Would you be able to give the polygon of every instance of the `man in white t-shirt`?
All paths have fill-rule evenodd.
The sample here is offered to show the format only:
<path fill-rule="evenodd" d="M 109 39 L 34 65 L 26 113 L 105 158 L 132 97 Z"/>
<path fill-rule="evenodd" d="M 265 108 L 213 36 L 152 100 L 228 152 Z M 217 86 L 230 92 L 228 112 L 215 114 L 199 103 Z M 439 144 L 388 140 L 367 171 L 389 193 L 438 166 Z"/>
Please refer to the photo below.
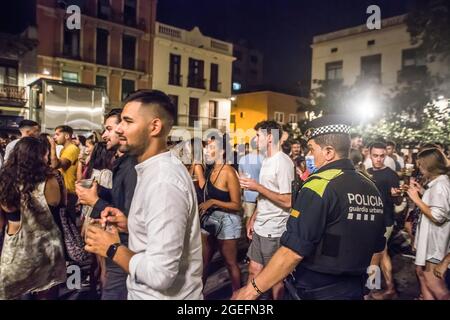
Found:
<path fill-rule="evenodd" d="M 247 224 L 247 236 L 252 240 L 247 254 L 250 260 L 249 271 L 249 280 L 255 278 L 269 261 L 280 246 L 280 239 L 286 228 L 286 224 L 289 217 L 289 210 L 291 206 L 291 189 L 295 174 L 294 169 L 294 165 L 288 155 L 281 152 L 279 138 L 281 135 L 282 130 L 279 124 L 274 121 L 265 121 L 257 124 L 255 128 L 257 132 L 258 147 L 261 153 L 265 155 L 260 173 L 259 183 L 252 179 L 248 179 L 244 178 L 240 179 L 241 186 L 246 189 L 256 191 L 259 193 L 257 208 L 255 212 Z M 273 286 L 272 292 L 274 300 L 282 299 L 284 292 L 284 285 L 282 281 Z"/>
<path fill-rule="evenodd" d="M 39 137 L 40 131 L 40 126 L 37 122 L 30 120 L 22 120 L 19 124 L 19 130 L 21 134 L 21 138 L 26 137 L 35 137 L 35 138 Z M 20 138 L 12 141 L 6 146 L 4 158 L 5 163 L 8 159 L 15 146 L 18 142 Z"/>

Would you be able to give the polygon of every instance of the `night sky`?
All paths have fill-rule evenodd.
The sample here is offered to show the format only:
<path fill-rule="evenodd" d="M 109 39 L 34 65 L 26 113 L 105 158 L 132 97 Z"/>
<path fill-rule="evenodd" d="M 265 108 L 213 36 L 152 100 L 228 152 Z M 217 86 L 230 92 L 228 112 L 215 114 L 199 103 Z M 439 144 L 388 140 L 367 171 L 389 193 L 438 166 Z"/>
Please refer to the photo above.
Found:
<path fill-rule="evenodd" d="M 159 0 L 157 17 L 158 21 L 189 30 L 198 25 L 203 34 L 223 40 L 235 42 L 242 38 L 249 41 L 253 47 L 261 51 L 264 55 L 264 77 L 266 85 L 273 87 L 278 87 L 284 91 L 297 94 L 307 94 L 310 82 L 311 66 L 311 46 L 312 36 L 366 23 L 368 16 L 365 11 L 369 5 L 375 4 L 380 6 L 382 18 L 385 18 L 405 13 L 414 0 L 317 0 L 313 1 L 301 0 Z"/>

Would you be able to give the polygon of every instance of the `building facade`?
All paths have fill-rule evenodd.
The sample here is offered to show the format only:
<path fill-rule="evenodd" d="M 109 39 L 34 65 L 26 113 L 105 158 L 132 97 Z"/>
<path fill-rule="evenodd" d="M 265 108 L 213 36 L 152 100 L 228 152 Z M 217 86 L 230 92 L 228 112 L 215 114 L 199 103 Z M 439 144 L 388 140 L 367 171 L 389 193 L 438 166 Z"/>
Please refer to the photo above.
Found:
<path fill-rule="evenodd" d="M 31 0 L 24 9 L 19 2 L 7 4 L 8 16 L 4 17 L 0 23 L 2 32 L 0 34 L 0 130 L 9 131 L 17 131 L 18 123 L 21 119 L 28 117 L 28 111 L 27 107 L 28 99 L 28 90 L 27 85 L 29 80 L 33 77 L 36 72 L 36 56 L 38 43 L 35 22 L 34 4 Z M 23 17 L 11 16 L 11 12 L 19 12 L 25 9 Z M 14 19 L 21 19 L 21 21 L 10 21 Z"/>
<path fill-rule="evenodd" d="M 156 23 L 154 46 L 153 83 L 153 88 L 160 90 L 170 95 L 177 108 L 177 117 L 174 129 L 186 129 L 192 131 L 197 122 L 201 122 L 202 130 L 213 128 L 225 131 L 229 129 L 231 101 L 231 85 L 233 54 L 233 44 L 204 36 L 197 27 L 189 31 L 160 23 Z"/>
<path fill-rule="evenodd" d="M 89 0 L 79 1 L 37 0 L 37 19 L 39 44 L 37 55 L 37 78 L 43 77 L 78 83 L 103 87 L 109 96 L 109 108 L 120 106 L 123 99 L 131 92 L 152 87 L 152 63 L 153 51 L 152 47 L 156 15 L 157 0 Z M 71 14 L 66 12 L 67 5 L 76 4 L 81 8 L 81 24 L 79 29 L 70 30 L 67 21 Z"/>
<path fill-rule="evenodd" d="M 271 91 L 263 91 L 259 92 L 255 92 L 239 94 L 233 102 L 231 112 L 231 123 L 230 130 L 236 134 L 239 141 L 239 134 L 248 133 L 243 141 L 238 142 L 248 142 L 248 136 L 252 137 L 251 133 L 255 125 L 259 122 L 267 120 L 274 120 L 282 125 L 287 124 L 296 124 L 300 121 L 305 119 L 305 112 L 299 112 L 299 102 L 302 98 L 295 96 L 285 94 Z"/>
<path fill-rule="evenodd" d="M 431 74 L 438 75 L 450 74 L 450 64 L 437 59 L 430 61 L 425 55 L 417 49 L 417 45 L 411 45 L 410 36 L 407 30 L 406 15 L 402 15 L 382 20 L 382 27 L 378 30 L 369 30 L 366 25 L 340 30 L 331 33 L 315 36 L 312 45 L 312 89 L 317 88 L 319 84 L 318 80 L 331 80 L 342 81 L 345 86 L 350 86 L 361 80 L 368 80 L 379 85 L 383 92 L 387 92 L 399 84 L 412 81 L 424 75 L 428 70 Z"/>
<path fill-rule="evenodd" d="M 234 56 L 237 58 L 233 64 L 233 91 L 236 93 L 253 91 L 262 86 L 264 82 L 263 68 L 264 56 L 260 51 L 250 48 L 246 42 L 240 42 L 234 45 Z"/>

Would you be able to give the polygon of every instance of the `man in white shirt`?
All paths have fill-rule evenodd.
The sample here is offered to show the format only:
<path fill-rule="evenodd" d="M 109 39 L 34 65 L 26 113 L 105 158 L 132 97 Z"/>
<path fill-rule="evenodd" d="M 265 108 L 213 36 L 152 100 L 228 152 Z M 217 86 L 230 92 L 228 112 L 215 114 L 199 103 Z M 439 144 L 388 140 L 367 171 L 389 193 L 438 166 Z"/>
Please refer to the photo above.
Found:
<path fill-rule="evenodd" d="M 247 224 L 247 236 L 252 240 L 247 254 L 250 260 L 249 271 L 249 281 L 257 276 L 268 262 L 280 246 L 280 239 L 286 228 L 286 224 L 289 217 L 289 210 L 291 206 L 291 194 L 292 182 L 294 179 L 294 165 L 289 156 L 281 152 L 279 140 L 282 130 L 279 124 L 274 121 L 264 121 L 256 125 L 258 145 L 259 149 L 266 157 L 263 161 L 260 173 L 259 183 L 252 179 L 241 178 L 240 183 L 243 188 L 259 192 L 257 207 L 255 212 Z M 284 294 L 284 283 L 281 281 L 272 288 L 272 292 L 274 300 L 282 299 Z"/>
<path fill-rule="evenodd" d="M 122 114 L 122 121 L 116 130 L 121 138 L 121 145 L 127 146 L 127 152 L 137 157 L 137 183 L 128 218 L 117 209 L 107 208 L 102 212 L 103 224 L 109 222 L 116 226 L 107 231 L 90 226 L 87 232 L 86 250 L 111 259 L 129 274 L 127 284 L 129 300 L 168 299 L 202 299 L 202 253 L 199 218 L 194 185 L 184 165 L 168 151 L 166 143 L 168 135 L 174 122 L 175 110 L 168 96 L 159 91 L 141 90 L 127 97 Z M 120 244 L 118 231 L 129 232 L 129 247 Z"/>
<path fill-rule="evenodd" d="M 30 120 L 22 120 L 19 124 L 19 130 L 21 134 L 21 138 L 26 137 L 35 137 L 35 138 L 39 137 L 40 131 L 40 126 L 37 122 Z M 4 162 L 6 162 L 10 154 L 20 139 L 20 138 L 10 142 L 6 147 L 5 149 Z"/>
<path fill-rule="evenodd" d="M 394 160 L 394 159 L 389 156 L 386 156 L 384 160 L 384 166 L 388 167 L 394 171 L 395 173 L 396 171 L 396 164 Z M 366 170 L 373 168 L 372 160 L 369 156 L 363 163 Z M 370 149 L 370 146 L 369 147 Z"/>

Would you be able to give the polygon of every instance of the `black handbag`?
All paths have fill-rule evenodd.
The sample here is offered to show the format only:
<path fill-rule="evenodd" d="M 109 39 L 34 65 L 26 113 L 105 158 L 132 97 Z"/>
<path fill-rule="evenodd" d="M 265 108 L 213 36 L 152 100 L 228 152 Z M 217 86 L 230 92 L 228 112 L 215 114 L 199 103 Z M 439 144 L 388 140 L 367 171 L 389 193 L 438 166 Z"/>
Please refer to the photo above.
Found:
<path fill-rule="evenodd" d="M 210 235 L 217 237 L 221 231 L 223 227 L 223 222 L 222 218 L 218 220 L 218 219 L 212 216 L 213 212 L 217 209 L 215 208 L 211 208 L 206 211 L 206 212 L 202 214 L 200 218 L 200 222 L 201 228 L 205 231 Z M 208 190 L 208 186 L 210 179 L 211 172 L 207 177 L 207 178 L 203 191 L 203 202 L 207 202 Z M 217 175 L 216 180 L 216 182 L 218 177 Z"/>

